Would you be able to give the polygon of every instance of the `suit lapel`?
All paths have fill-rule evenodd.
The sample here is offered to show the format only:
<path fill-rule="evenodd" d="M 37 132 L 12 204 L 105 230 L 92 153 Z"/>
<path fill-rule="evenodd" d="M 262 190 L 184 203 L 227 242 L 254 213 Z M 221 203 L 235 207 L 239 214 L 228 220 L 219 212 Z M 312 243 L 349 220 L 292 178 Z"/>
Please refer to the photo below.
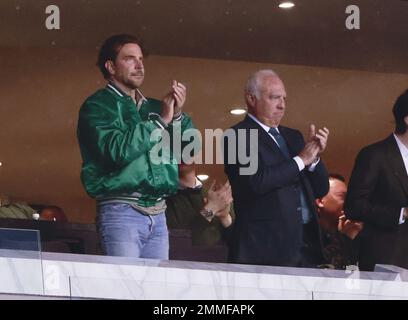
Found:
<path fill-rule="evenodd" d="M 285 140 L 291 156 L 293 157 L 297 155 L 299 152 L 300 151 L 298 147 L 299 143 L 298 144 L 295 140 L 294 142 L 293 136 L 289 134 L 287 128 L 282 126 L 280 126 L 278 127 L 279 131 Z"/>
<path fill-rule="evenodd" d="M 283 159 L 287 159 L 286 158 L 278 146 L 270 135 L 257 123 L 253 120 L 247 116 L 246 120 L 248 124 L 249 129 L 257 129 L 258 131 L 258 136 L 261 143 L 269 147 L 273 152 L 278 154 L 282 156 Z"/>
<path fill-rule="evenodd" d="M 401 153 L 393 135 L 392 135 L 386 139 L 386 154 L 388 158 L 388 162 L 390 163 L 390 167 L 398 181 L 400 182 L 401 186 L 405 194 L 408 198 L 408 177 Z"/>

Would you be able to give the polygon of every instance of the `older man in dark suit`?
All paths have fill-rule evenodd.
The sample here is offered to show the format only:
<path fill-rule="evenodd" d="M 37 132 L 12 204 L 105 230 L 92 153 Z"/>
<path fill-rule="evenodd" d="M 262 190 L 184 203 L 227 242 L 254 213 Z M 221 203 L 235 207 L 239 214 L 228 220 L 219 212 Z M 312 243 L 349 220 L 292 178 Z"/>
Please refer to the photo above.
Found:
<path fill-rule="evenodd" d="M 408 268 L 408 223 L 404 222 L 408 219 L 408 174 L 408 90 L 399 97 L 394 105 L 393 110 L 395 121 L 395 132 L 383 140 L 363 148 L 357 156 L 349 185 L 349 190 L 346 198 L 345 211 L 347 218 L 363 221 L 365 226 L 360 236 L 360 250 L 359 267 L 363 270 L 373 270 L 376 264 L 391 264 Z"/>
<path fill-rule="evenodd" d="M 238 138 L 235 145 L 230 145 L 230 140 L 225 138 L 224 147 L 225 171 L 229 178 L 232 187 L 236 216 L 230 253 L 230 260 L 235 263 L 311 267 L 323 262 L 321 247 L 320 233 L 316 215 L 315 199 L 323 197 L 329 190 L 328 176 L 327 171 L 319 156 L 325 149 L 329 133 L 326 128 L 316 131 L 313 124 L 310 128 L 309 137 L 306 144 L 300 132 L 280 125 L 285 112 L 286 91 L 283 82 L 273 70 L 260 70 L 253 74 L 248 81 L 245 90 L 245 97 L 249 114 L 245 119 L 232 128 Z M 256 158 L 258 170 L 250 175 L 241 170 L 247 166 L 241 162 L 234 163 L 234 154 L 243 147 L 251 159 Z M 257 139 L 249 139 L 254 129 L 257 134 Z"/>

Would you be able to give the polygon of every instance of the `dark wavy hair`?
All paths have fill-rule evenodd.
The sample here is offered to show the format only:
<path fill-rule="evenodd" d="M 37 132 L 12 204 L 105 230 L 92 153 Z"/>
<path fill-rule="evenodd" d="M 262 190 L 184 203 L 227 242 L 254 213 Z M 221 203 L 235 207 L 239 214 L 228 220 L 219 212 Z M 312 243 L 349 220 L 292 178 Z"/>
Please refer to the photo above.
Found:
<path fill-rule="evenodd" d="M 400 134 L 404 134 L 407 130 L 407 126 L 404 120 L 404 119 L 408 114 L 408 90 L 406 90 L 403 94 L 399 96 L 394 105 L 393 109 L 393 113 L 395 120 L 395 133 Z"/>
<path fill-rule="evenodd" d="M 117 34 L 119 35 L 114 35 L 108 38 L 103 44 L 99 52 L 98 59 L 96 64 L 99 68 L 103 75 L 105 79 L 109 79 L 110 75 L 108 71 L 105 67 L 105 62 L 109 60 L 114 61 L 116 60 L 118 54 L 123 46 L 129 43 L 133 43 L 138 45 L 141 49 L 144 56 L 147 56 L 147 52 L 143 45 L 142 41 L 136 37 L 132 35 L 126 34 Z"/>

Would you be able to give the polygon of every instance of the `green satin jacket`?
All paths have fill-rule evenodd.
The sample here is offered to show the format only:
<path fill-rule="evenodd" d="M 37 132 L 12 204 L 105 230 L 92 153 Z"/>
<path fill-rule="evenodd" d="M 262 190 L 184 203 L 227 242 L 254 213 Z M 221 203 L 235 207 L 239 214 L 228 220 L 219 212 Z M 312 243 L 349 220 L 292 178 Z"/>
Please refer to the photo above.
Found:
<path fill-rule="evenodd" d="M 137 107 L 131 98 L 111 83 L 106 88 L 99 90 L 85 101 L 80 110 L 78 123 L 77 134 L 83 162 L 81 173 L 81 180 L 87 192 L 90 196 L 99 200 L 128 196 L 130 200 L 135 198 L 138 204 L 147 207 L 154 205 L 165 197 L 176 192 L 178 187 L 178 165 L 171 147 L 173 142 L 172 133 L 175 127 L 181 128 L 181 133 L 188 129 L 194 128 L 191 118 L 185 114 L 168 125 L 162 121 L 159 115 L 162 107 L 161 101 L 142 98 Z M 160 142 L 165 131 L 169 133 L 171 146 L 164 144 L 160 152 L 153 152 Z M 156 134 L 155 138 L 150 137 L 154 129 Z"/>

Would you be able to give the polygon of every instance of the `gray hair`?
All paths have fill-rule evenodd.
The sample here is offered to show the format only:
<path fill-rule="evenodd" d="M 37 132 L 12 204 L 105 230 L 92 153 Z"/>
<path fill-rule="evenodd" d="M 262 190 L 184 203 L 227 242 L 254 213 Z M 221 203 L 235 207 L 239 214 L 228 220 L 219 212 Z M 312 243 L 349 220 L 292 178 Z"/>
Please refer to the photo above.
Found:
<path fill-rule="evenodd" d="M 255 95 L 258 100 L 260 97 L 259 87 L 261 82 L 264 78 L 268 76 L 272 76 L 279 77 L 278 74 L 271 69 L 263 69 L 257 71 L 253 74 L 251 76 L 248 80 L 245 87 L 245 93 L 247 93 Z"/>

